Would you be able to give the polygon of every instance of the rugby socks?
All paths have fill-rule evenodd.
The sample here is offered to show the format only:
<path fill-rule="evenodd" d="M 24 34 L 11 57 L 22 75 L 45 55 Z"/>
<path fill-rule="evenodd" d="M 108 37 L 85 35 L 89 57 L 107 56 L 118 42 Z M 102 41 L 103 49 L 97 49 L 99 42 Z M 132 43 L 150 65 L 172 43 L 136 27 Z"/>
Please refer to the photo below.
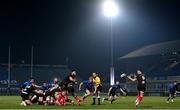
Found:
<path fill-rule="evenodd" d="M 82 100 L 85 100 L 86 98 L 86 96 L 83 96 Z"/>
<path fill-rule="evenodd" d="M 108 98 L 104 98 L 104 100 L 108 100 Z"/>
<path fill-rule="evenodd" d="M 111 102 L 112 105 L 113 101 L 115 101 L 115 99 L 112 99 Z"/>
<path fill-rule="evenodd" d="M 142 100 L 142 97 L 140 95 L 139 100 L 139 104 Z"/>
<path fill-rule="evenodd" d="M 93 96 L 93 101 L 92 105 L 95 105 L 96 101 L 96 96 Z"/>
<path fill-rule="evenodd" d="M 98 105 L 100 105 L 100 96 L 98 96 Z"/>
<path fill-rule="evenodd" d="M 76 101 L 77 105 L 81 105 L 80 104 L 78 96 L 74 96 L 74 98 Z"/>
<path fill-rule="evenodd" d="M 136 106 L 140 104 L 139 103 L 142 101 L 142 97 L 141 96 L 137 96 L 135 103 Z"/>

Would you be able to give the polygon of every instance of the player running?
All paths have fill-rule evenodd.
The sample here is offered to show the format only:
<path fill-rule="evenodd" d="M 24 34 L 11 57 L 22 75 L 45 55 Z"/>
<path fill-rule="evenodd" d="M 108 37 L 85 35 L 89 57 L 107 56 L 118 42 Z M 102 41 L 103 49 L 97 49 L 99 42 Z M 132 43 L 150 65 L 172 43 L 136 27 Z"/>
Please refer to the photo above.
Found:
<path fill-rule="evenodd" d="M 106 101 L 110 101 L 110 104 L 114 103 L 112 102 L 115 101 L 117 98 L 116 92 L 119 90 L 125 95 L 126 95 L 126 91 L 125 93 L 122 88 L 121 89 L 119 81 L 116 81 L 116 83 L 112 85 L 109 89 L 108 94 L 109 97 L 107 98 L 103 98 L 102 102 Z"/>
<path fill-rule="evenodd" d="M 59 86 L 63 87 L 63 89 L 66 93 L 66 94 L 70 95 L 69 94 L 73 96 L 78 106 L 79 104 L 80 106 L 80 101 L 77 95 L 75 95 L 74 91 L 75 93 L 74 84 L 77 84 L 76 79 L 76 72 L 77 71 L 73 70 L 71 72 L 63 81 L 59 83 Z M 67 98 L 67 102 L 73 103 L 73 101 Z"/>
<path fill-rule="evenodd" d="M 94 72 L 92 75 L 94 84 L 94 90 L 93 97 L 93 101 L 92 105 L 95 105 L 96 103 L 96 96 L 98 99 L 98 105 L 100 105 L 100 93 L 102 89 L 101 79 L 100 78 L 97 73 Z"/>
<path fill-rule="evenodd" d="M 172 82 L 174 83 L 169 84 L 169 97 L 167 99 L 167 103 L 169 103 L 170 98 L 172 103 L 173 102 L 175 101 L 173 99 L 175 98 L 177 91 L 177 87 L 178 89 L 177 85 L 177 81 Z"/>
<path fill-rule="evenodd" d="M 84 90 L 85 92 L 84 96 L 82 97 L 81 98 L 82 102 L 83 101 L 89 96 L 90 96 L 91 93 L 93 89 L 94 85 L 93 81 L 93 77 L 89 77 L 89 79 L 87 80 L 82 81 L 79 86 L 79 90 Z"/>
<path fill-rule="evenodd" d="M 137 73 L 134 77 L 132 76 L 127 76 L 128 79 L 134 82 L 135 81 L 137 81 L 138 82 L 137 87 L 137 96 L 135 102 L 135 106 L 137 107 L 140 103 L 142 100 L 144 93 L 146 90 L 146 80 L 145 75 L 144 75 L 142 70 L 140 68 L 139 70 L 138 68 Z"/>

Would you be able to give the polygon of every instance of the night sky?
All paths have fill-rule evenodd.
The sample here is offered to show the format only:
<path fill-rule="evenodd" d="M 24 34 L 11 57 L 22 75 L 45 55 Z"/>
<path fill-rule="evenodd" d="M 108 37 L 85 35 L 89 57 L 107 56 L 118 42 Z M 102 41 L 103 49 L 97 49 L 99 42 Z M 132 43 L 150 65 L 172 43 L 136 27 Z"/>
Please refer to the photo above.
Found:
<path fill-rule="evenodd" d="M 31 47 L 34 44 L 34 64 L 65 64 L 67 56 L 69 59 L 69 66 L 71 69 L 76 68 L 80 74 L 89 74 L 94 71 L 101 73 L 108 73 L 110 64 L 110 23 L 108 18 L 104 16 L 102 8 L 103 0 L 13 0 L 11 1 L 7 0 L 0 3 L 0 63 L 7 63 L 8 59 L 8 46 L 10 43 L 12 50 L 12 56 L 11 57 L 12 63 L 21 63 L 22 59 L 26 63 L 30 63 Z M 113 18 L 113 26 L 114 48 L 115 65 L 117 65 L 118 57 L 122 56 L 134 50 L 150 44 L 180 39 L 180 0 L 115 0 L 119 7 L 119 15 Z"/>

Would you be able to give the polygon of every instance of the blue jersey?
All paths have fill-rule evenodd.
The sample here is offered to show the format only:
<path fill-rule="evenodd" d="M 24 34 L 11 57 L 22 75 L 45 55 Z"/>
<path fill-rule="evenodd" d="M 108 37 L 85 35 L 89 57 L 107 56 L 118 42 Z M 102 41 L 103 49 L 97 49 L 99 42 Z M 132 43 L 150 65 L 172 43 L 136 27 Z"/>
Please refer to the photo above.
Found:
<path fill-rule="evenodd" d="M 26 87 L 31 85 L 31 82 L 29 81 L 27 81 L 23 83 L 21 87 L 22 88 L 26 88 Z"/>
<path fill-rule="evenodd" d="M 94 86 L 93 82 L 89 82 L 88 80 L 85 80 L 82 82 L 83 86 L 83 90 L 89 89 L 88 90 L 92 91 L 92 90 Z"/>
<path fill-rule="evenodd" d="M 170 92 L 174 92 L 177 91 L 177 84 L 172 84 L 174 83 L 170 84 L 169 85 L 169 90 Z"/>
<path fill-rule="evenodd" d="M 121 88 L 119 84 L 113 84 L 112 86 L 112 90 L 115 91 Z"/>
<path fill-rule="evenodd" d="M 36 88 L 32 85 L 31 84 L 31 83 L 26 82 L 24 83 L 23 84 L 21 90 L 22 95 L 23 94 L 27 94 L 28 95 L 34 91 L 35 89 Z"/>
<path fill-rule="evenodd" d="M 46 91 L 51 87 L 47 85 L 48 86 L 40 86 L 38 89 L 42 90 L 44 93 Z"/>

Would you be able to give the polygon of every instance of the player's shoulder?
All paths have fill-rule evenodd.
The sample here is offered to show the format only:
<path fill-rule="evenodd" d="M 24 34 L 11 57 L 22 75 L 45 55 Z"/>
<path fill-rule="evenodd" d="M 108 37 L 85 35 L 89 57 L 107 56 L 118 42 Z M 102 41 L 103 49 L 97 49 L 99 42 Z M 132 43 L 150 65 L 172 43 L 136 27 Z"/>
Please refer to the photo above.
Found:
<path fill-rule="evenodd" d="M 82 83 L 87 83 L 89 81 L 87 80 L 83 80 Z"/>

